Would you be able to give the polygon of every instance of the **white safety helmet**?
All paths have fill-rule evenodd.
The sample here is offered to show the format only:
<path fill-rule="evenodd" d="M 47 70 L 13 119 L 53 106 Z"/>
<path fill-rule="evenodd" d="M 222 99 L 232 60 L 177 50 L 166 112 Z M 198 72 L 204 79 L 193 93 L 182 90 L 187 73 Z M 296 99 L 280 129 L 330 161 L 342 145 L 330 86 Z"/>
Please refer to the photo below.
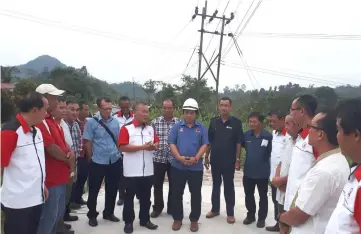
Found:
<path fill-rule="evenodd" d="M 196 100 L 192 98 L 190 98 L 186 100 L 183 105 L 182 109 L 185 110 L 193 110 L 197 111 L 199 109 L 198 104 Z"/>

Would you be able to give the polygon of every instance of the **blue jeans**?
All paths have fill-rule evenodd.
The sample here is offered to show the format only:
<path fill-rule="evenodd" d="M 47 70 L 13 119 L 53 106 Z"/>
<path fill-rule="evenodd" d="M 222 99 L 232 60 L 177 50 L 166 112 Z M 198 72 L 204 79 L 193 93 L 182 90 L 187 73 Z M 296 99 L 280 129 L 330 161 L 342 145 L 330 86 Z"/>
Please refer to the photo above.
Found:
<path fill-rule="evenodd" d="M 48 200 L 44 203 L 40 220 L 37 234 L 56 234 L 57 224 L 59 220 L 63 217 L 65 210 L 66 187 L 66 184 L 62 184 L 64 185 L 60 185 L 48 188 L 49 192 L 49 196 Z"/>

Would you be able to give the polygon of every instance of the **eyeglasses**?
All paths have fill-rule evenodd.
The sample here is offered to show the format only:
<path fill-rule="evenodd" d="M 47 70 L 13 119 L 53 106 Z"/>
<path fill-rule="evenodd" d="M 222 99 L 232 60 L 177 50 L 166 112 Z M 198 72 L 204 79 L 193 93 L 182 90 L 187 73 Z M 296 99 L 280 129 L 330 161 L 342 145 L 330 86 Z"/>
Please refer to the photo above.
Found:
<path fill-rule="evenodd" d="M 291 112 L 296 110 L 300 110 L 302 108 L 291 108 L 290 111 Z"/>
<path fill-rule="evenodd" d="M 316 130 L 318 131 L 322 131 L 324 130 L 316 126 L 314 126 L 310 124 L 309 125 L 308 123 L 307 128 L 311 129 L 311 128 Z"/>

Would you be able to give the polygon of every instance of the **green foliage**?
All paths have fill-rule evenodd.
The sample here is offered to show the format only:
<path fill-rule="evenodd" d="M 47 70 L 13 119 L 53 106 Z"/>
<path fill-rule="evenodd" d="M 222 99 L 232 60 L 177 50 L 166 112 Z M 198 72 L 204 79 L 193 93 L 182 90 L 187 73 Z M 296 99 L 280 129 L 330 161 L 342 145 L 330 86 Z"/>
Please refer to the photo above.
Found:
<path fill-rule="evenodd" d="M 7 122 L 8 121 L 14 116 L 16 112 L 14 102 L 13 103 L 11 92 L 7 91 L 1 91 L 1 123 Z"/>

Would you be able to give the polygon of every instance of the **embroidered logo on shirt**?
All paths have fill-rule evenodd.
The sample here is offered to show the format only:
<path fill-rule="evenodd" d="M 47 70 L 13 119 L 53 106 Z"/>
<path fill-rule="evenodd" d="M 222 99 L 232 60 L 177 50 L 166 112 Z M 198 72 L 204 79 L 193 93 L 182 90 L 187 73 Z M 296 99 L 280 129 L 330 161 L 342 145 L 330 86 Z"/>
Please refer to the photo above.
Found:
<path fill-rule="evenodd" d="M 183 132 L 183 128 L 179 128 L 181 129 L 178 131 Z"/>
<path fill-rule="evenodd" d="M 196 128 L 196 132 L 200 132 L 199 128 Z"/>
<path fill-rule="evenodd" d="M 226 126 L 227 129 L 232 129 L 232 127 L 230 126 Z"/>
<path fill-rule="evenodd" d="M 302 148 L 305 149 L 307 145 L 307 143 L 305 142 L 302 144 Z"/>

